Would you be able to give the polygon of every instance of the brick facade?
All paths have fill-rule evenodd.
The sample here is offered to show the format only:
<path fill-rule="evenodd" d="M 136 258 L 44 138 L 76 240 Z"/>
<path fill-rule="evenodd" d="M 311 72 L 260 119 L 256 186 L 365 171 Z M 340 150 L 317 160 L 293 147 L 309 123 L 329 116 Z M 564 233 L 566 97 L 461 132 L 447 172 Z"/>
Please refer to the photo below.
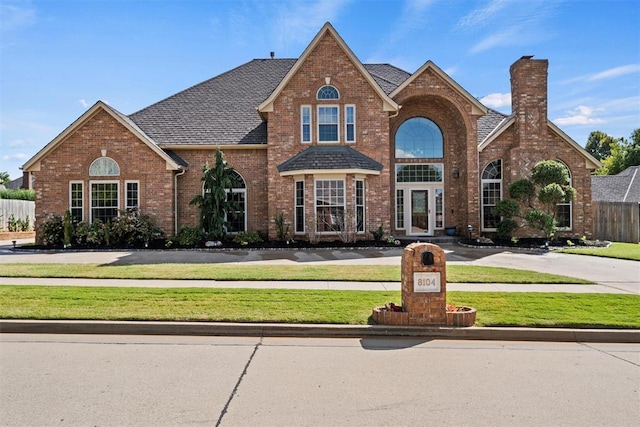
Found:
<path fill-rule="evenodd" d="M 492 160 L 501 159 L 503 168 L 503 196 L 510 182 L 529 175 L 532 166 L 540 160 L 557 159 L 565 163 L 570 170 L 577 197 L 573 204 L 573 227 L 567 234 L 590 236 L 592 225 L 590 175 L 595 166 L 594 160 L 547 120 L 547 61 L 523 57 L 511 66 L 513 117 L 504 117 L 513 123 L 481 142 L 480 121 L 489 111 L 436 67 L 428 63 L 390 94 L 382 91 L 329 25 L 324 27 L 270 98 L 271 108 L 260 112 L 266 124 L 266 143 L 246 143 L 220 146 L 227 162 L 242 176 L 246 185 L 246 229 L 276 238 L 275 216 L 282 214 L 294 238 L 310 238 L 311 223 L 307 223 L 304 235 L 294 235 L 295 203 L 295 181 L 304 180 L 305 217 L 312 217 L 315 211 L 315 184 L 318 179 L 339 179 L 345 182 L 346 211 L 354 209 L 356 179 L 365 182 L 365 230 L 358 238 L 371 239 L 369 231 L 380 227 L 395 235 L 410 234 L 408 229 L 396 229 L 396 164 L 438 163 L 443 165 L 442 189 L 444 210 L 441 227 L 429 229 L 429 235 L 444 234 L 444 227 L 455 226 L 464 234 L 468 223 L 481 235 L 481 172 Z M 52 214 L 62 215 L 69 206 L 69 181 L 84 182 L 85 220 L 89 220 L 90 182 L 103 179 L 120 181 L 120 207 L 124 206 L 124 181 L 139 180 L 141 211 L 154 217 L 168 236 L 185 226 L 198 225 L 199 210 L 189 202 L 202 191 L 202 170 L 205 163 L 214 161 L 216 141 L 212 140 L 204 144 L 176 143 L 165 145 L 147 140 L 130 120 L 104 105 L 90 115 L 85 115 L 31 160 L 25 169 L 35 178 L 37 222 Z M 382 170 L 301 170 L 299 174 L 281 174 L 277 168 L 285 162 L 314 145 L 350 147 L 382 166 Z M 443 158 L 395 158 L 395 135 L 402 124 L 412 117 L 424 117 L 435 123 L 443 134 Z M 340 141 L 333 143 L 317 142 L 318 105 L 337 105 L 339 113 Z M 119 177 L 88 177 L 90 163 L 103 155 L 112 158 L 120 167 Z M 355 142 L 344 141 L 344 105 L 355 105 Z M 312 141 L 304 144 L 301 139 L 301 109 L 303 105 L 312 107 Z M 335 86 L 340 95 L 338 100 L 317 100 L 317 90 L 325 85 Z M 172 163 L 167 147 L 185 164 Z M 327 239 L 335 240 L 337 235 L 323 235 Z"/>

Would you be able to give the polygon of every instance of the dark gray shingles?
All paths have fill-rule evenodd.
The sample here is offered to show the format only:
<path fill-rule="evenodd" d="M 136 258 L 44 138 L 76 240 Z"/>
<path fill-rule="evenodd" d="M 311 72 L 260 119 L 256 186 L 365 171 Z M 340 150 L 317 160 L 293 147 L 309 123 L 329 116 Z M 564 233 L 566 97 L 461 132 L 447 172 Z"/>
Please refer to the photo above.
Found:
<path fill-rule="evenodd" d="M 487 138 L 501 123 L 510 117 L 494 110 L 489 109 L 488 113 L 478 119 L 478 128 L 477 141 L 478 145 L 482 144 Z"/>
<path fill-rule="evenodd" d="M 406 80 L 410 77 L 411 74 L 407 72 L 389 64 L 363 64 L 365 68 L 371 75 L 385 93 L 388 95 L 392 92 Z"/>
<path fill-rule="evenodd" d="M 632 166 L 616 175 L 608 176 L 591 176 L 592 190 L 592 199 L 597 201 L 634 202 L 640 203 L 640 166 Z"/>
<path fill-rule="evenodd" d="M 255 144 L 266 144 L 266 125 L 255 108 L 267 98 L 295 63 L 296 59 L 256 59 L 176 94 L 129 116 L 132 121 L 136 124 L 159 145 L 170 144 L 217 144 L 221 145 L 250 143 Z"/>
<path fill-rule="evenodd" d="M 312 146 L 284 162 L 277 167 L 279 172 L 287 172 L 303 170 L 324 170 L 347 169 L 359 169 L 377 171 L 382 170 L 383 166 L 379 163 L 365 155 L 347 146 Z"/>

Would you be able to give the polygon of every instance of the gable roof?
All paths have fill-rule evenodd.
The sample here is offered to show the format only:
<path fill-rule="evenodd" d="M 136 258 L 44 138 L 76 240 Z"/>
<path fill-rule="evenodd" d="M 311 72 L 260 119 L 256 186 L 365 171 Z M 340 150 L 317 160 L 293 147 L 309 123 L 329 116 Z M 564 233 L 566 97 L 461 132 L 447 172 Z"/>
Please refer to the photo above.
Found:
<path fill-rule="evenodd" d="M 640 166 L 632 166 L 616 175 L 606 176 L 591 176 L 592 192 L 592 200 L 599 201 L 630 202 L 640 203 Z"/>
<path fill-rule="evenodd" d="M 488 108 L 485 106 L 442 70 L 429 59 L 425 64 L 395 89 L 390 95 L 393 98 L 422 74 L 428 70 L 433 71 L 437 76 L 443 80 L 452 88 L 464 98 L 472 104 L 472 114 L 477 115 L 482 115 L 488 113 Z"/>
<path fill-rule="evenodd" d="M 288 83 L 305 61 L 327 32 L 332 36 L 339 46 L 369 83 L 377 93 L 381 99 L 383 104 L 382 106 L 384 111 L 396 112 L 400 107 L 383 91 L 381 87 L 358 59 L 329 22 L 327 21 L 293 66 L 267 99 L 258 106 L 258 110 L 260 113 L 273 111 L 273 103 L 283 89 Z"/>
<path fill-rule="evenodd" d="M 346 171 L 349 173 L 357 173 L 378 175 L 384 166 L 381 164 L 348 146 L 320 146 L 316 145 L 306 149 L 276 167 L 281 176 L 303 174 L 316 174 L 319 172 L 329 172 Z"/>
<path fill-rule="evenodd" d="M 157 154 L 166 161 L 167 168 L 171 170 L 177 170 L 186 166 L 186 163 L 175 154 L 170 155 L 161 148 L 142 130 L 132 121 L 129 118 L 102 101 L 98 101 L 82 115 L 44 147 L 23 165 L 22 169 L 27 171 L 34 170 L 39 170 L 39 163 L 41 159 L 65 139 L 100 111 L 105 111 L 126 128 Z"/>

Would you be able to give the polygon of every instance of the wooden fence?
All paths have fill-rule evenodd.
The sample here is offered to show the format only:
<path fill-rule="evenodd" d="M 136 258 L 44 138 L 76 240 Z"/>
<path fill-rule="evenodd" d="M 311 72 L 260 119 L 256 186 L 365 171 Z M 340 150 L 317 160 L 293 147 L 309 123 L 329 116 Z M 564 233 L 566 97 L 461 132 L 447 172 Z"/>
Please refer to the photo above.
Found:
<path fill-rule="evenodd" d="M 8 199 L 0 199 L 0 231 L 8 231 L 8 225 L 10 217 L 13 215 L 14 219 L 18 219 L 25 221 L 28 216 L 29 222 L 29 228 L 31 231 L 34 227 L 35 209 L 35 202 L 33 201 Z"/>
<path fill-rule="evenodd" d="M 636 243 L 640 242 L 640 205 L 636 202 L 617 202 L 593 201 L 594 225 L 594 238 L 602 240 Z"/>

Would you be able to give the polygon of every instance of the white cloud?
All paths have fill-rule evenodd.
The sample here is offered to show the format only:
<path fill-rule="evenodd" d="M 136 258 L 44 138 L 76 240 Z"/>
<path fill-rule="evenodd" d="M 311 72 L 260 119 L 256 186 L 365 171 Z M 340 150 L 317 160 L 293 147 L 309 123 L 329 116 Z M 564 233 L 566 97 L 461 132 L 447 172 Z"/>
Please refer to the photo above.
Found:
<path fill-rule="evenodd" d="M 480 97 L 480 102 L 487 106 L 491 108 L 499 108 L 509 106 L 511 105 L 511 93 L 492 93 L 481 98 Z"/>
<path fill-rule="evenodd" d="M 586 78 L 587 80 L 592 81 L 607 79 L 611 78 L 615 78 L 623 75 L 636 73 L 640 72 L 640 64 L 631 64 L 628 65 L 612 68 L 592 75 Z"/>
<path fill-rule="evenodd" d="M 576 125 L 581 125 L 602 124 L 606 121 L 598 117 L 594 117 L 596 111 L 602 111 L 590 107 L 581 105 L 574 109 L 573 110 L 567 111 L 567 115 L 553 120 L 556 124 L 561 125 L 567 126 Z"/>
<path fill-rule="evenodd" d="M 27 155 L 24 153 L 17 153 L 10 155 L 6 155 L 2 157 L 3 162 L 4 161 L 15 160 L 23 160 L 27 158 Z"/>
<path fill-rule="evenodd" d="M 498 13 L 508 5 L 508 2 L 504 0 L 492 0 L 485 6 L 473 10 L 462 18 L 461 18 L 457 24 L 457 28 L 462 29 L 476 29 L 487 24 L 490 21 L 495 18 Z"/>
<path fill-rule="evenodd" d="M 35 23 L 36 15 L 34 8 L 16 6 L 5 4 L 0 4 L 0 22 L 2 22 L 1 28 L 3 32 L 12 31 L 27 27 Z"/>
<path fill-rule="evenodd" d="M 82 106 L 83 108 L 87 108 L 88 107 L 88 103 L 84 100 L 86 99 L 80 99 L 79 102 Z"/>

